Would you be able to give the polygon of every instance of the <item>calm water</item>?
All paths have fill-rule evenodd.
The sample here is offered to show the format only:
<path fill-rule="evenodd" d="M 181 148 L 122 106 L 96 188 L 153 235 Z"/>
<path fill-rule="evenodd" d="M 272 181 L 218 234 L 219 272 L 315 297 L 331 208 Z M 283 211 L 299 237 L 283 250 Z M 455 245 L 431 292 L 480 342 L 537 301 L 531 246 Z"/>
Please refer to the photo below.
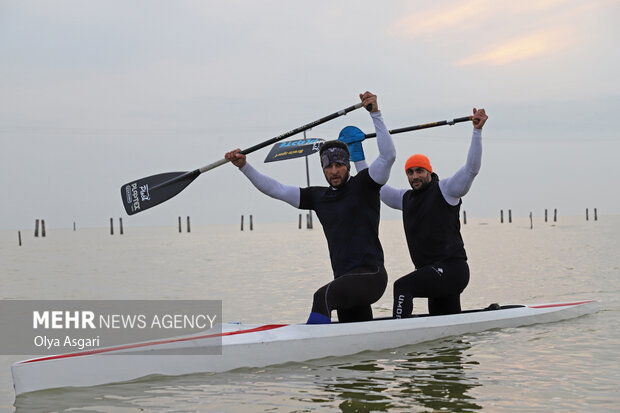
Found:
<path fill-rule="evenodd" d="M 600 216 L 597 222 L 565 216 L 556 224 L 535 221 L 531 231 L 528 217 L 505 225 L 492 220 L 470 220 L 463 230 L 473 277 L 462 299 L 464 309 L 485 306 L 491 303 L 534 303 L 588 299 L 600 300 L 600 312 L 564 322 L 513 329 L 495 330 L 379 352 L 216 374 L 202 374 L 141 380 L 129 384 L 101 386 L 83 389 L 43 391 L 14 398 L 9 365 L 23 356 L 0 356 L 0 411 L 132 412 L 149 411 L 269 411 L 273 412 L 308 411 L 528 411 L 597 412 L 618 411 L 620 380 L 620 294 L 620 216 Z M 251 323 L 305 322 L 314 290 L 331 279 L 326 246 L 321 230 L 300 230 L 293 224 L 257 224 L 254 231 L 239 231 L 237 226 L 194 227 L 191 234 L 176 232 L 176 228 L 125 228 L 125 235 L 110 236 L 105 229 L 49 230 L 45 239 L 22 233 L 24 246 L 18 248 L 16 231 L 0 231 L 1 299 L 222 299 L 224 320 Z M 412 269 L 399 221 L 382 222 L 381 233 L 390 283 Z M 391 314 L 390 290 L 374 307 L 376 316 Z M 426 312 L 426 302 L 416 302 L 416 312 Z"/>

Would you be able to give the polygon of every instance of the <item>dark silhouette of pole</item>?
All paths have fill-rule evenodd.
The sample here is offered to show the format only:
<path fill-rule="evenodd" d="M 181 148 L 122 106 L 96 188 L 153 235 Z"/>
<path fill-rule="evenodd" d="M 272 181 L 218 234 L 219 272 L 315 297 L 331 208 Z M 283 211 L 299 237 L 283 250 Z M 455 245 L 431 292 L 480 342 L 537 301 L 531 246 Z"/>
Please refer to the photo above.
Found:
<path fill-rule="evenodd" d="M 307 180 L 307 184 L 308 188 L 310 186 L 309 171 L 309 167 L 308 156 L 305 156 L 306 170 Z M 308 215 L 307 226 L 308 230 L 313 228 L 312 217 L 312 210 L 310 210 Z M 303 132 L 304 135 L 304 139 L 306 139 L 306 131 Z"/>

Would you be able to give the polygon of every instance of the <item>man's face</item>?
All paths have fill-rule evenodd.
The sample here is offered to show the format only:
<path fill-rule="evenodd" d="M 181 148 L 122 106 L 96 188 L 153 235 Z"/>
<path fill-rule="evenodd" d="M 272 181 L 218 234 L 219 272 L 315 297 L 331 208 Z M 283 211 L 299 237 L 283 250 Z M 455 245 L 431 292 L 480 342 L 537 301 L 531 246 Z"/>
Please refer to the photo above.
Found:
<path fill-rule="evenodd" d="M 430 172 L 424 168 L 420 167 L 414 167 L 416 168 L 411 168 L 406 171 L 409 182 L 411 186 L 414 191 L 420 190 L 424 188 L 430 184 L 432 178 Z"/>
<path fill-rule="evenodd" d="M 323 169 L 324 174 L 327 181 L 331 186 L 337 188 L 348 180 L 349 173 L 348 169 L 346 165 L 334 162 L 329 165 Z"/>

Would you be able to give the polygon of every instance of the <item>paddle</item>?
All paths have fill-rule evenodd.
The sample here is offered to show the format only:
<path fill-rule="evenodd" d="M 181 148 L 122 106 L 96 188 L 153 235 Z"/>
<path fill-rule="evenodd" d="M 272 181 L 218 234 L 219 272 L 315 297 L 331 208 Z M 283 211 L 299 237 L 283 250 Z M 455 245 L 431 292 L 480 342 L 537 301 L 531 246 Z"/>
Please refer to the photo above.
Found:
<path fill-rule="evenodd" d="M 294 141 L 288 141 L 279 143 L 273 146 L 266 158 L 264 162 L 270 162 L 301 157 L 310 155 L 318 151 L 324 140 L 316 138 L 317 139 L 301 139 Z M 435 127 L 454 124 L 471 120 L 471 116 L 470 116 L 412 126 L 391 130 L 388 132 L 393 135 L 400 133 Z M 344 133 L 350 136 L 356 135 L 359 140 L 376 137 L 376 133 L 364 134 L 358 127 L 348 126 L 341 131 L 341 135 Z"/>
<path fill-rule="evenodd" d="M 154 175 L 129 182 L 120 188 L 123 205 L 128 215 L 136 214 L 166 201 L 179 193 L 201 174 L 229 162 L 225 158 L 203 167 L 189 172 L 171 172 Z M 245 155 L 304 131 L 312 128 L 362 107 L 362 103 L 358 103 L 302 126 L 241 151 Z"/>

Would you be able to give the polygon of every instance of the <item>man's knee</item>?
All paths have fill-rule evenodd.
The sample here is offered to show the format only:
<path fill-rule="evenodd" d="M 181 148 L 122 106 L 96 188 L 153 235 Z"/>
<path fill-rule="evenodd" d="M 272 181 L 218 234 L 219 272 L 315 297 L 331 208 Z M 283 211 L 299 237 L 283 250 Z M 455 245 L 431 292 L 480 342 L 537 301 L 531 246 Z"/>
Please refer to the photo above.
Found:
<path fill-rule="evenodd" d="M 318 300 L 323 300 L 323 302 L 326 298 L 326 294 L 329 284 L 325 285 L 320 288 L 315 292 L 313 297 L 315 301 Z"/>
<path fill-rule="evenodd" d="M 394 296 L 402 294 L 402 292 L 407 290 L 407 283 L 405 277 L 401 277 L 394 282 L 393 288 Z"/>

